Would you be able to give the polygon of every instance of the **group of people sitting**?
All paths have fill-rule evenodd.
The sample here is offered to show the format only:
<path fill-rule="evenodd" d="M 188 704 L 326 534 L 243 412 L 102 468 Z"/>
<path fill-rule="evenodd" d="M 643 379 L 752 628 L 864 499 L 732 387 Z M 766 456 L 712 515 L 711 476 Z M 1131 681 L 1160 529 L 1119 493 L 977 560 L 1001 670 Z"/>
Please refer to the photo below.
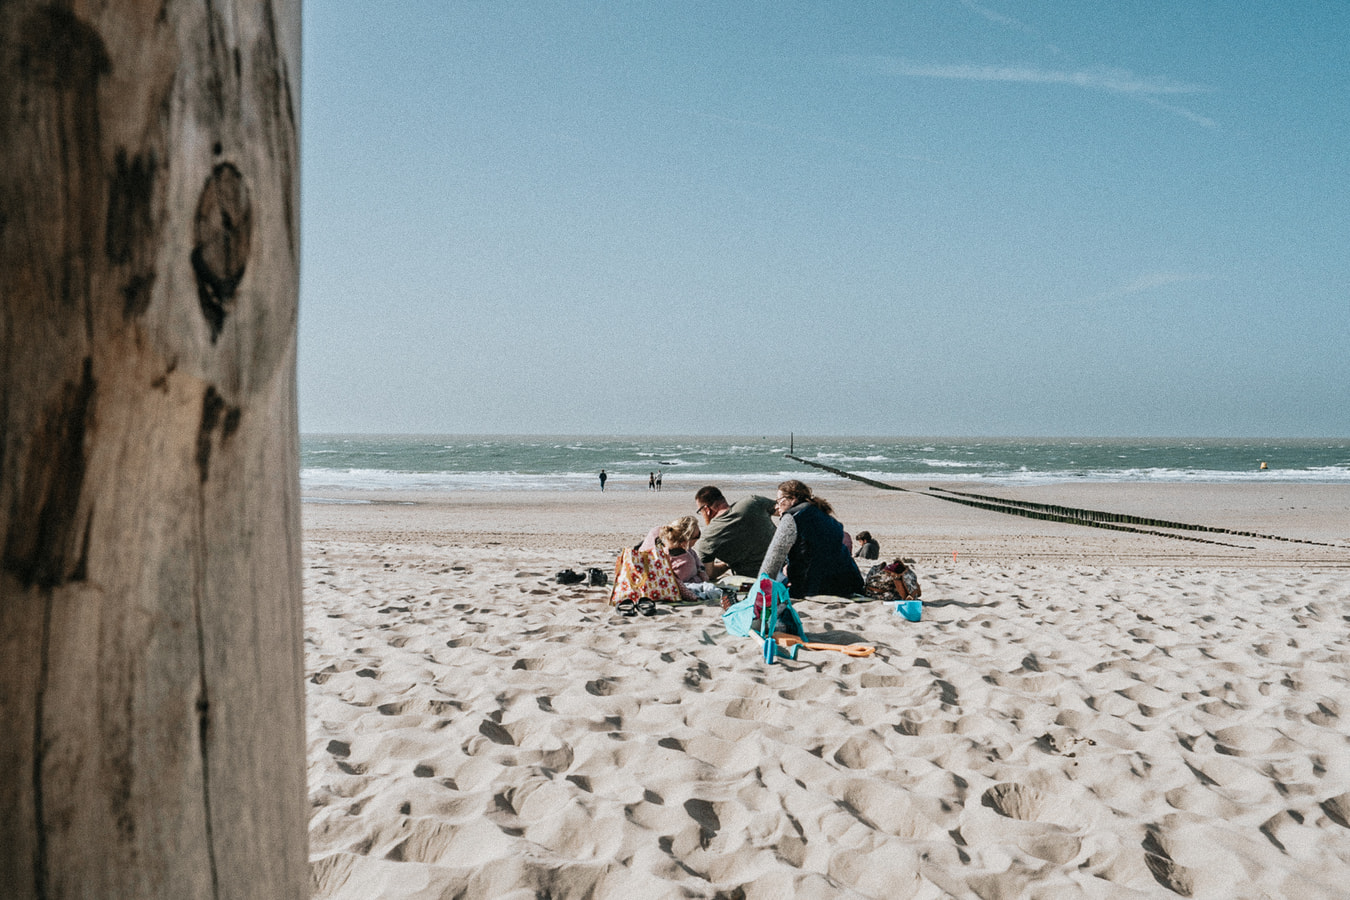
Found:
<path fill-rule="evenodd" d="M 705 486 L 694 495 L 703 527 L 690 515 L 651 530 L 639 549 L 665 548 L 687 599 L 704 599 L 702 586 L 722 578 L 728 573 L 753 578 L 763 573 L 784 580 L 793 599 L 817 595 L 850 596 L 864 592 L 864 580 L 854 559 L 854 541 L 835 517 L 832 506 L 802 482 L 794 479 L 778 484 L 776 500 L 753 494 L 730 504 L 717 486 Z M 876 560 L 880 549 L 868 532 L 858 532 L 857 557 Z"/>

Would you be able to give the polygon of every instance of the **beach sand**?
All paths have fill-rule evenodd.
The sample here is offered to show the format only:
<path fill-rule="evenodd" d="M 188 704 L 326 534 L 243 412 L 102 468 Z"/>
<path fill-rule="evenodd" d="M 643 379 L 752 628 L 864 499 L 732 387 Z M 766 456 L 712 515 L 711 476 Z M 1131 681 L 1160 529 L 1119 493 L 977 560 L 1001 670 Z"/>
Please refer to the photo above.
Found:
<path fill-rule="evenodd" d="M 616 553 L 655 525 L 694 511 L 688 486 L 565 493 L 352 494 L 304 504 L 310 842 L 314 895 L 323 898 L 970 898 L 1329 898 L 1350 896 L 1350 487 L 1319 485 L 1056 485 L 975 492 L 1253 532 L 1267 537 L 1178 531 L 1216 544 L 1021 518 L 807 475 L 851 530 L 870 529 L 887 557 L 914 558 L 926 604 L 922 622 L 906 622 L 888 604 L 820 598 L 796 604 L 811 635 L 877 646 L 871 659 L 818 650 L 766 666 L 757 642 L 727 635 L 715 605 L 662 609 L 654 617 L 618 618 L 606 604 L 609 589 L 555 584 L 559 569 L 612 568 Z"/>

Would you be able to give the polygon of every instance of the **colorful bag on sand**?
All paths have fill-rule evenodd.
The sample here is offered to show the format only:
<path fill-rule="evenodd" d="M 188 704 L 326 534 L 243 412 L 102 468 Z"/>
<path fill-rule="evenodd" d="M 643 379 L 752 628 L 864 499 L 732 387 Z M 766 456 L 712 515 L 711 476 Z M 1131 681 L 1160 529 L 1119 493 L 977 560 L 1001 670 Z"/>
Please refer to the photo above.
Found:
<path fill-rule="evenodd" d="M 912 622 L 919 622 L 922 616 L 923 603 L 920 598 L 922 591 L 912 566 L 897 558 L 892 563 L 874 565 L 868 572 L 865 581 L 865 591 L 867 596 L 889 602 L 896 602 L 895 613 Z"/>
<path fill-rule="evenodd" d="M 669 558 L 664 550 L 647 551 L 624 548 L 617 559 L 609 603 L 614 605 L 624 600 L 636 601 L 645 597 L 654 601 L 676 603 L 682 600 L 679 583 L 675 575 Z"/>
<path fill-rule="evenodd" d="M 918 601 L 921 596 L 921 589 L 913 568 L 897 557 L 892 563 L 874 565 L 869 570 L 865 578 L 865 592 L 867 596 L 887 601 Z"/>
<path fill-rule="evenodd" d="M 773 633 L 786 633 L 804 639 L 805 635 L 801 620 L 790 600 L 786 585 L 761 574 L 746 598 L 732 605 L 722 615 L 724 626 L 729 634 L 741 637 L 755 636 L 763 641 L 766 662 L 772 663 L 778 654 L 796 660 L 798 645 L 781 649 L 772 638 Z"/>

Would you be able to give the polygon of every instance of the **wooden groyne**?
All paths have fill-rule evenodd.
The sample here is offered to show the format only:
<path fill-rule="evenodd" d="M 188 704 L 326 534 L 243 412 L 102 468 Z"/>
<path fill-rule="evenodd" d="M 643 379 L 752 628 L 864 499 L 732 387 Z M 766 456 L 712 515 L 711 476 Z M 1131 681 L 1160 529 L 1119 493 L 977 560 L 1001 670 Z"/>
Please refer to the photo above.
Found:
<path fill-rule="evenodd" d="M 1194 534 L 1178 534 L 1154 529 L 1166 528 L 1184 531 L 1220 534 L 1331 547 L 1338 546 L 1333 544 L 1208 526 L 1204 526 L 1102 511 L 1008 499 L 933 487 L 920 491 L 893 485 L 800 457 L 790 453 L 786 457 L 802 464 L 881 489 L 915 494 L 971 507 L 1035 520 L 1056 522 L 1130 533 L 1151 535 L 1241 549 L 1255 549 L 1248 546 L 1199 537 Z"/>
<path fill-rule="evenodd" d="M 969 498 L 975 500 L 1071 517 L 1091 521 L 1211 533 L 1328 547 L 1336 547 L 1334 544 L 1247 531 L 1242 531 L 1218 527 L 1198 525 L 1111 512 L 1037 503 L 989 496 L 930 486 L 929 491 Z"/>
<path fill-rule="evenodd" d="M 789 453 L 785 457 L 800 463 L 830 472 L 839 476 L 863 483 L 880 489 L 912 493 L 922 493 L 882 482 L 819 463 L 806 460 Z"/>

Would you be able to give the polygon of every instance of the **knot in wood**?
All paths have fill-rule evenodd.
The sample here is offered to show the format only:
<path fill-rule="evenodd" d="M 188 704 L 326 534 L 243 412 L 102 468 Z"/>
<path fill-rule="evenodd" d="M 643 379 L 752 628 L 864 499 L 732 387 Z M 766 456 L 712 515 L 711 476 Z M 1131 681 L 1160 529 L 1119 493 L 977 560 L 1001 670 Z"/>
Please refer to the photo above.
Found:
<path fill-rule="evenodd" d="M 251 244 L 252 212 L 248 188 L 242 175 L 232 163 L 217 164 L 206 182 L 199 199 L 194 224 L 194 245 L 191 257 L 200 303 L 214 342 L 221 331 L 226 316 L 233 306 L 233 299 L 244 274 Z"/>

